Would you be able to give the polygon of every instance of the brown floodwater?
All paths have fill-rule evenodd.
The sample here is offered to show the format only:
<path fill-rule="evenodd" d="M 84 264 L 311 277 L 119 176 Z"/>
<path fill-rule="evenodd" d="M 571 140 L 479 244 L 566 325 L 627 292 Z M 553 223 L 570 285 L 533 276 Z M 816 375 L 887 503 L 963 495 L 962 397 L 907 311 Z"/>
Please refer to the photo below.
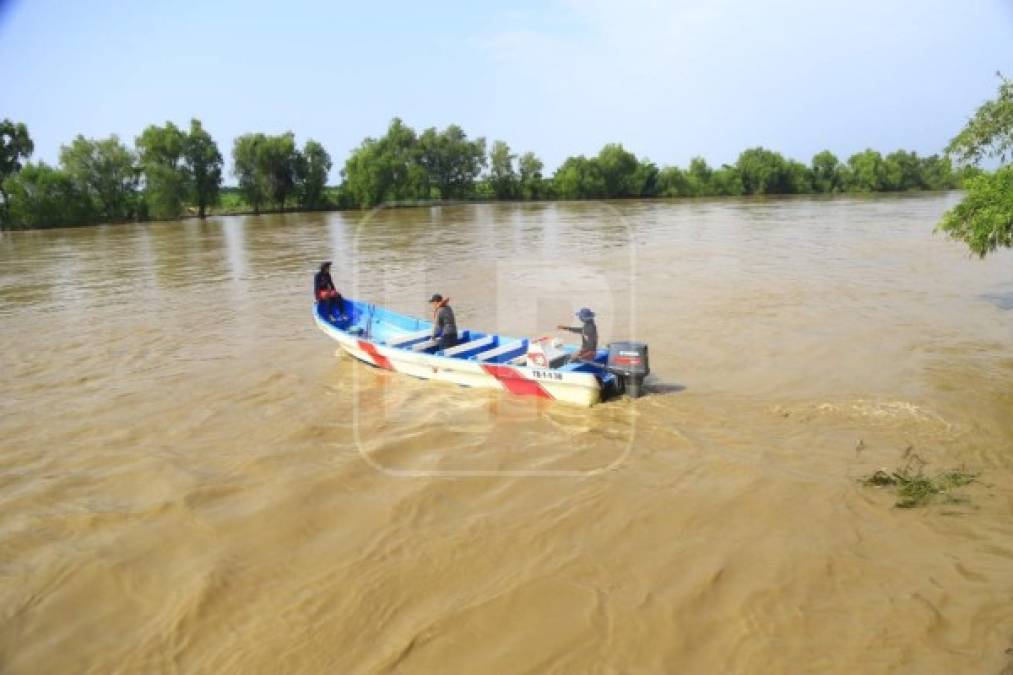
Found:
<path fill-rule="evenodd" d="M 1011 667 L 1013 640 L 1013 251 L 979 260 L 931 229 L 958 194 L 859 198 L 468 205 L 358 213 L 268 215 L 0 235 L 0 673 L 548 672 L 821 673 L 999 673 Z M 603 341 L 635 337 L 650 343 L 652 372 L 647 396 L 583 409 L 421 381 L 371 368 L 342 356 L 311 320 L 311 275 L 327 256 L 345 293 L 421 316 L 433 291 L 451 296 L 461 326 L 520 335 L 550 334 L 584 304 L 596 310 Z M 891 492 L 858 484 L 862 475 L 908 463 L 932 473 L 960 466 L 980 479 L 922 509 L 897 509 Z"/>

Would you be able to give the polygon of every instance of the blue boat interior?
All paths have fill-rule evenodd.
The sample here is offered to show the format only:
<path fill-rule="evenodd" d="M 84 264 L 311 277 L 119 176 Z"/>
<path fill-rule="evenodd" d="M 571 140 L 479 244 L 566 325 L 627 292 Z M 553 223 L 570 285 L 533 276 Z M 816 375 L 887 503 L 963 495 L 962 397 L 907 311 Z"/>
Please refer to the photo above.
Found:
<path fill-rule="evenodd" d="M 317 303 L 315 310 L 319 319 L 337 329 L 381 345 L 442 357 L 476 361 L 492 364 L 511 363 L 522 364 L 527 352 L 528 339 L 504 336 L 467 329 L 460 331 L 457 346 L 444 350 L 438 350 L 436 342 L 431 338 L 432 322 L 400 314 L 371 304 L 345 299 L 345 314 L 335 319 L 325 316 L 322 303 Z M 596 374 L 605 385 L 616 378 L 604 369 L 607 359 L 607 349 L 598 349 L 594 361 L 569 361 L 551 369 L 566 372 L 586 372 Z M 577 350 L 574 345 L 563 345 L 562 350 L 570 354 Z"/>

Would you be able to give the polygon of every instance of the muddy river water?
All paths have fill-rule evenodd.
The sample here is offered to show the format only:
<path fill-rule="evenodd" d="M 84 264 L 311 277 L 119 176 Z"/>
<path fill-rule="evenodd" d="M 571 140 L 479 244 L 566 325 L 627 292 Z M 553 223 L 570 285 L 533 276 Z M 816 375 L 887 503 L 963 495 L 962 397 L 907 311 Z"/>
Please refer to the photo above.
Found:
<path fill-rule="evenodd" d="M 552 672 L 815 673 L 1002 673 L 1013 659 L 1013 440 L 1013 251 L 978 260 L 931 228 L 958 194 L 864 198 L 472 205 L 350 213 L 268 215 L 0 235 L 0 673 Z M 602 341 L 635 337 L 650 344 L 652 372 L 647 396 L 584 409 L 409 379 L 343 358 L 311 320 L 311 276 L 323 258 L 333 258 L 335 282 L 347 294 L 421 316 L 433 291 L 451 297 L 460 326 L 517 335 L 551 334 L 585 304 L 597 311 Z M 897 509 L 893 493 L 859 484 L 863 475 L 914 463 L 930 473 L 962 466 L 979 480 L 921 509 Z"/>

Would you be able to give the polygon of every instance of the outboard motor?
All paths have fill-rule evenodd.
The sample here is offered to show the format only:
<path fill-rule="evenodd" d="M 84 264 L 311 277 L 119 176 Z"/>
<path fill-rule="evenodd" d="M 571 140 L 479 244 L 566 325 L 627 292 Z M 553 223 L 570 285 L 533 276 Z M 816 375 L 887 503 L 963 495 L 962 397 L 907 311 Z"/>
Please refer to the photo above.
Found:
<path fill-rule="evenodd" d="M 626 341 L 608 344 L 608 353 L 606 369 L 615 375 L 618 381 L 618 394 L 626 393 L 632 398 L 639 398 L 641 394 L 641 387 L 645 378 L 649 373 L 648 344 L 639 342 Z"/>

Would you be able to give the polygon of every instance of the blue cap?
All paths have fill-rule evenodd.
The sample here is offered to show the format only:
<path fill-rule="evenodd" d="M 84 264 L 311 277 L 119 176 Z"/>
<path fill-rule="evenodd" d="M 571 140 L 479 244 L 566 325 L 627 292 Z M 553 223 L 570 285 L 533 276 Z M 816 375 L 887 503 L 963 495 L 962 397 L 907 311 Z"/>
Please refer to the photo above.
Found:
<path fill-rule="evenodd" d="M 589 309 L 585 307 L 580 309 L 576 314 L 577 318 L 578 318 L 582 321 L 587 321 L 594 318 L 595 316 L 594 312 Z"/>

